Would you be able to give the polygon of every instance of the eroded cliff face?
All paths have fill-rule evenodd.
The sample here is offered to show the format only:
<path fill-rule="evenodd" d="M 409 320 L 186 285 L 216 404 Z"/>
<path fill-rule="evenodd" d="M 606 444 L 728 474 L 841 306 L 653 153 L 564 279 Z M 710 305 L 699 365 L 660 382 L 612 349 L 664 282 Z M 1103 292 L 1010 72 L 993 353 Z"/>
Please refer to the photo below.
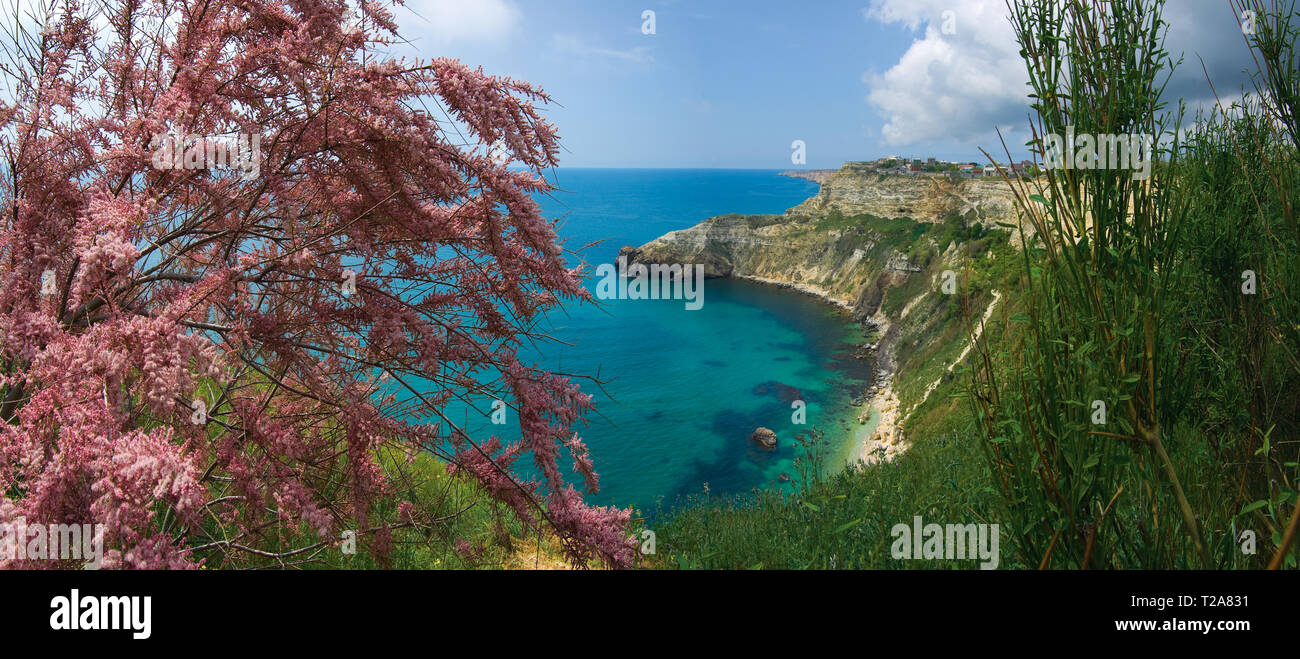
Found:
<path fill-rule="evenodd" d="M 947 255 L 957 244 L 940 231 L 927 231 L 916 223 L 948 224 L 965 228 L 977 224 L 992 230 L 999 222 L 1015 224 L 1014 196 L 1004 181 L 991 179 L 950 179 L 944 176 L 879 174 L 856 163 L 849 163 L 826 179 L 817 195 L 780 215 L 726 215 L 710 218 L 690 228 L 671 232 L 640 247 L 625 247 L 622 252 L 632 260 L 648 263 L 693 263 L 705 266 L 705 277 L 751 277 L 794 286 L 853 307 L 861 316 L 876 314 L 884 291 L 928 270 L 938 256 Z"/>
<path fill-rule="evenodd" d="M 869 442 L 863 460 L 890 459 L 904 450 L 903 421 L 935 386 L 928 382 L 960 356 L 970 334 L 954 310 L 961 306 L 939 290 L 945 271 L 961 271 L 966 263 L 993 258 L 987 240 L 970 239 L 966 230 L 974 224 L 992 228 L 998 222 L 1014 222 L 1014 199 L 1004 182 L 867 174 L 848 166 L 828 178 L 817 195 L 781 215 L 723 215 L 663 236 L 640 247 L 625 247 L 620 251 L 631 263 L 703 264 L 706 277 L 744 277 L 798 290 L 824 298 L 852 312 L 869 337 L 862 356 L 874 359 L 877 382 L 861 394 L 881 413 L 882 422 Z M 982 310 L 989 305 L 991 290 L 971 293 L 964 306 Z M 890 383 L 895 372 L 914 374 L 913 378 Z"/>
<path fill-rule="evenodd" d="M 1006 183 L 999 178 L 951 178 L 945 175 L 917 174 L 913 175 L 880 174 L 862 166 L 850 163 L 823 180 L 818 194 L 786 212 L 790 214 L 824 215 L 837 210 L 847 217 L 865 213 L 884 218 L 909 217 L 921 221 L 941 221 L 954 213 L 969 217 L 991 228 L 998 221 L 1014 223 L 1014 198 Z"/>
<path fill-rule="evenodd" d="M 833 224 L 792 215 L 727 215 L 708 219 L 691 228 L 672 232 L 640 247 L 622 249 L 631 262 L 654 263 L 689 263 L 703 265 L 708 278 L 736 276 L 756 278 L 800 288 L 852 308 L 862 316 L 875 314 L 884 286 L 899 284 L 910 274 L 922 270 L 907 254 L 891 245 L 887 233 L 873 229 L 870 221 Z"/>

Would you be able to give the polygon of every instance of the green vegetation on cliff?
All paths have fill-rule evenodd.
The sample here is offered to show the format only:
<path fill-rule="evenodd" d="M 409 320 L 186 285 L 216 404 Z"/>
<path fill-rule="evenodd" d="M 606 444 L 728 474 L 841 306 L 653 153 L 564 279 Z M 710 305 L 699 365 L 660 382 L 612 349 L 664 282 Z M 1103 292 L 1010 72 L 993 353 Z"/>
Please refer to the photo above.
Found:
<path fill-rule="evenodd" d="M 1238 2 L 1260 15 L 1260 30 L 1246 39 L 1261 64 L 1254 93 L 1225 113 L 1201 118 L 1173 144 L 1162 144 L 1151 180 L 1137 181 L 1128 170 L 1048 170 L 1043 177 L 1002 184 L 1015 191 L 1017 215 L 1011 222 L 944 212 L 941 221 L 887 220 L 844 212 L 853 205 L 880 203 L 866 183 L 846 191 L 845 171 L 827 181 L 841 187 L 793 210 L 787 223 L 766 225 L 769 247 L 724 250 L 733 273 L 805 282 L 832 297 L 851 299 L 858 314 L 884 323 L 880 361 L 892 373 L 909 449 L 894 460 L 802 483 L 793 494 L 758 492 L 735 498 L 698 497 L 660 515 L 658 566 L 729 568 L 972 568 L 975 560 L 897 560 L 891 555 L 891 528 L 920 516 L 932 523 L 999 523 L 1002 568 L 1253 568 L 1296 566 L 1300 456 L 1300 236 L 1296 216 L 1300 187 L 1300 79 L 1295 2 Z M 1162 1 L 1118 0 L 1095 10 L 1052 0 L 1019 0 L 1012 12 L 1034 86 L 1035 135 L 1061 134 L 1067 125 L 1082 133 L 1147 135 L 1177 130 L 1178 119 L 1160 100 L 1160 81 L 1171 63 L 1162 48 Z M 956 273 L 957 291 L 945 296 L 939 286 L 945 271 Z M 672 240 L 645 248 L 651 259 L 672 254 Z"/>
<path fill-rule="evenodd" d="M 880 311 L 888 324 L 880 351 L 893 353 L 899 375 L 895 382 L 900 400 L 909 411 L 907 436 L 920 438 L 898 460 L 801 481 L 795 494 L 764 490 L 737 497 L 719 497 L 701 494 L 658 511 L 659 555 L 651 563 L 657 567 L 803 569 L 906 567 L 910 568 L 971 567 L 975 562 L 910 561 L 906 565 L 890 559 L 890 528 L 897 523 L 910 523 L 913 513 L 930 519 L 977 521 L 996 506 L 996 491 L 989 481 L 981 447 L 971 438 L 969 409 L 957 398 L 964 386 L 959 369 L 948 370 L 970 341 L 971 318 L 979 318 L 993 299 L 992 291 L 1010 285 L 1017 276 L 1015 254 L 1006 231 L 963 224 L 958 216 L 942 222 L 919 222 L 905 217 L 888 220 L 862 215 L 849 218 L 831 217 L 800 226 L 797 235 L 842 231 L 848 252 L 873 245 L 885 254 L 908 255 L 909 270 L 899 272 L 879 263 L 860 263 L 862 269 L 875 273 L 857 294 L 857 313 L 869 317 Z M 945 269 L 961 273 L 962 286 L 951 296 L 937 290 Z M 825 459 L 818 451 L 809 450 L 804 462 Z"/>

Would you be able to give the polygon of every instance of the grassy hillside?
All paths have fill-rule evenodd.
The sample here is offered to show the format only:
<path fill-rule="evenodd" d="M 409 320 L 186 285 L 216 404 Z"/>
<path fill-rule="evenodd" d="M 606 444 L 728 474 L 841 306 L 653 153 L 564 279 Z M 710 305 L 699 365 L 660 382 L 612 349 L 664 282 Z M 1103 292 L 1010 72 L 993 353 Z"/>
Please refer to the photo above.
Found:
<path fill-rule="evenodd" d="M 1295 202 L 1300 199 L 1300 73 L 1295 2 L 1237 2 L 1262 17 L 1259 32 L 1245 39 L 1261 66 L 1253 93 L 1230 108 L 1187 123 L 1162 100 L 1160 81 L 1172 63 L 1162 47 L 1162 2 L 1123 0 L 1096 9 L 1046 0 L 1014 2 L 1013 19 L 1034 87 L 1036 153 L 1044 157 L 1042 135 L 1065 133 L 1179 135 L 1174 143 L 1158 143 L 1153 177 L 1136 181 L 1127 169 L 1050 169 L 1038 179 L 1007 181 L 1017 197 L 1017 251 L 997 237 L 943 233 L 944 227 L 880 221 L 875 230 L 895 240 L 891 248 L 925 265 L 924 272 L 865 289 L 858 303 L 892 321 L 897 388 L 910 449 L 895 461 L 804 484 L 797 493 L 686 501 L 661 528 L 662 566 L 733 568 L 973 567 L 974 561 L 897 561 L 890 556 L 891 527 L 919 515 L 937 523 L 1000 523 L 1002 567 L 1151 569 L 1296 567 L 1298 554 L 1300 451 L 1300 230 Z M 974 348 L 950 371 L 995 289 L 1002 294 Z M 934 295 L 934 278 L 942 268 L 960 272 L 961 295 Z M 832 213 L 815 222 L 813 230 L 839 237 L 857 222 Z"/>
<path fill-rule="evenodd" d="M 1018 250 L 1010 245 L 1008 232 L 964 225 L 959 216 L 940 223 L 919 223 L 907 218 L 883 220 L 869 216 L 839 217 L 833 215 L 805 229 L 824 232 L 859 227 L 897 253 L 908 254 L 918 270 L 874 297 L 865 289 L 863 314 L 879 312 L 889 319 L 889 346 L 897 373 L 895 383 L 910 448 L 896 460 L 807 481 L 793 494 L 762 490 L 738 497 L 700 496 L 666 505 L 657 515 L 667 522 L 657 529 L 659 554 L 650 564 L 670 568 L 970 568 L 975 562 L 897 561 L 890 558 L 891 528 L 898 523 L 911 523 L 914 514 L 939 522 L 996 521 L 997 493 L 987 471 L 983 449 L 971 433 L 970 407 L 962 400 L 965 370 L 960 364 L 949 370 L 969 343 L 971 330 L 993 300 L 993 290 L 1015 290 Z M 951 295 L 941 292 L 942 272 L 953 271 L 959 288 Z M 1014 297 L 1003 296 L 997 309 L 1015 308 Z M 805 461 L 824 459 L 819 450 L 809 449 Z M 1004 555 L 1003 566 L 1018 566 Z"/>

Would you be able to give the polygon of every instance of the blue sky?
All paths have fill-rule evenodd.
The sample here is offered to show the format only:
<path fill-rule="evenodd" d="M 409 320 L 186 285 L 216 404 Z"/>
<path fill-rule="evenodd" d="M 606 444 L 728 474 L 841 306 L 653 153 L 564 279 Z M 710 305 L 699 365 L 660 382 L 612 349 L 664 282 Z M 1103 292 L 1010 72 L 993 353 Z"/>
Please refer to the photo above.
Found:
<path fill-rule="evenodd" d="M 808 168 L 835 168 L 843 162 L 889 155 L 929 155 L 952 160 L 983 160 L 978 147 L 1001 152 L 995 129 L 1001 126 L 1017 158 L 1027 124 L 1023 66 L 1009 28 L 1003 0 L 751 0 L 745 1 L 703 0 L 411 0 L 395 14 L 418 57 L 452 56 L 493 73 L 524 79 L 542 86 L 557 102 L 546 111 L 561 133 L 564 166 L 791 168 L 791 142 L 805 141 Z M 1205 58 L 1221 94 L 1238 93 L 1249 58 L 1226 0 L 1173 0 L 1165 15 L 1172 25 L 1167 46 L 1187 58 L 1170 88 L 1196 104 L 1206 102 L 1208 91 L 1197 55 Z M 644 11 L 654 11 L 654 34 L 642 34 Z"/>

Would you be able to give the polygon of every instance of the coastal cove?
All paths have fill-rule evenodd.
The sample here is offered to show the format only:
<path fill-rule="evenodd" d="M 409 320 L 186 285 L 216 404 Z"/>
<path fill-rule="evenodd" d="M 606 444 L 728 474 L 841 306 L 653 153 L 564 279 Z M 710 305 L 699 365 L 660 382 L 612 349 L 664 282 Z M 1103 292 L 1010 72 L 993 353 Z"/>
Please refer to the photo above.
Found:
<path fill-rule="evenodd" d="M 551 338 L 522 346 L 524 362 L 574 378 L 594 400 L 586 425 L 575 428 L 594 459 L 601 490 L 586 497 L 596 505 L 630 506 L 645 514 L 671 509 L 692 496 L 793 489 L 813 476 L 808 461 L 797 462 L 814 427 L 822 434 L 816 448 L 822 475 L 894 459 L 910 448 L 907 429 L 914 413 L 932 396 L 950 408 L 951 381 L 970 344 L 962 305 L 987 320 L 998 306 L 999 294 L 983 283 L 961 302 L 933 292 L 945 269 L 968 260 L 992 271 L 994 263 L 1013 265 L 1013 247 L 996 225 L 1012 219 L 1010 193 L 989 180 L 880 174 L 855 162 L 813 179 L 770 170 L 561 170 L 550 172 L 557 191 L 537 199 L 547 217 L 556 218 L 572 266 L 585 265 L 592 302 L 572 304 L 542 320 L 535 332 Z M 688 299 L 621 295 L 627 281 L 609 282 L 614 263 L 644 271 L 691 272 L 693 293 Z M 444 411 L 473 437 L 519 441 L 518 425 L 500 415 L 491 422 L 492 400 L 474 400 L 471 405 L 449 406 Z M 511 470 L 524 481 L 535 477 L 532 464 L 514 464 Z"/>
<path fill-rule="evenodd" d="M 603 384 L 581 383 L 594 398 L 595 409 L 586 428 L 576 428 L 590 449 L 600 476 L 601 491 L 586 498 L 598 505 L 633 506 L 643 512 L 672 507 L 681 498 L 702 493 L 733 494 L 760 488 L 793 488 L 800 475 L 794 461 L 802 452 L 794 437 L 815 426 L 824 433 L 825 467 L 835 471 L 854 459 L 869 427 L 856 421 L 863 410 L 852 402 L 869 384 L 870 360 L 861 358 L 862 328 L 842 306 L 782 286 L 736 278 L 704 280 L 702 308 L 688 311 L 681 300 L 601 299 L 595 304 L 570 305 L 566 315 L 552 315 L 543 331 L 558 340 L 528 348 L 527 359 L 545 368 L 598 378 Z M 615 262 L 620 246 L 644 243 L 670 231 L 688 228 L 707 218 L 729 212 L 781 213 L 817 194 L 818 184 L 759 170 L 560 170 L 554 176 L 560 191 L 539 200 L 547 216 L 560 219 L 560 234 L 569 247 L 602 241 L 579 255 L 588 265 L 587 289 L 597 291 L 596 265 Z M 493 426 L 471 412 L 466 419 L 471 435 L 485 438 L 494 432 L 512 440 L 511 425 Z M 777 433 L 778 447 L 769 450 L 749 437 L 760 426 Z M 793 403 L 804 400 L 806 424 L 795 424 Z M 528 465 L 515 468 L 529 476 Z"/>

